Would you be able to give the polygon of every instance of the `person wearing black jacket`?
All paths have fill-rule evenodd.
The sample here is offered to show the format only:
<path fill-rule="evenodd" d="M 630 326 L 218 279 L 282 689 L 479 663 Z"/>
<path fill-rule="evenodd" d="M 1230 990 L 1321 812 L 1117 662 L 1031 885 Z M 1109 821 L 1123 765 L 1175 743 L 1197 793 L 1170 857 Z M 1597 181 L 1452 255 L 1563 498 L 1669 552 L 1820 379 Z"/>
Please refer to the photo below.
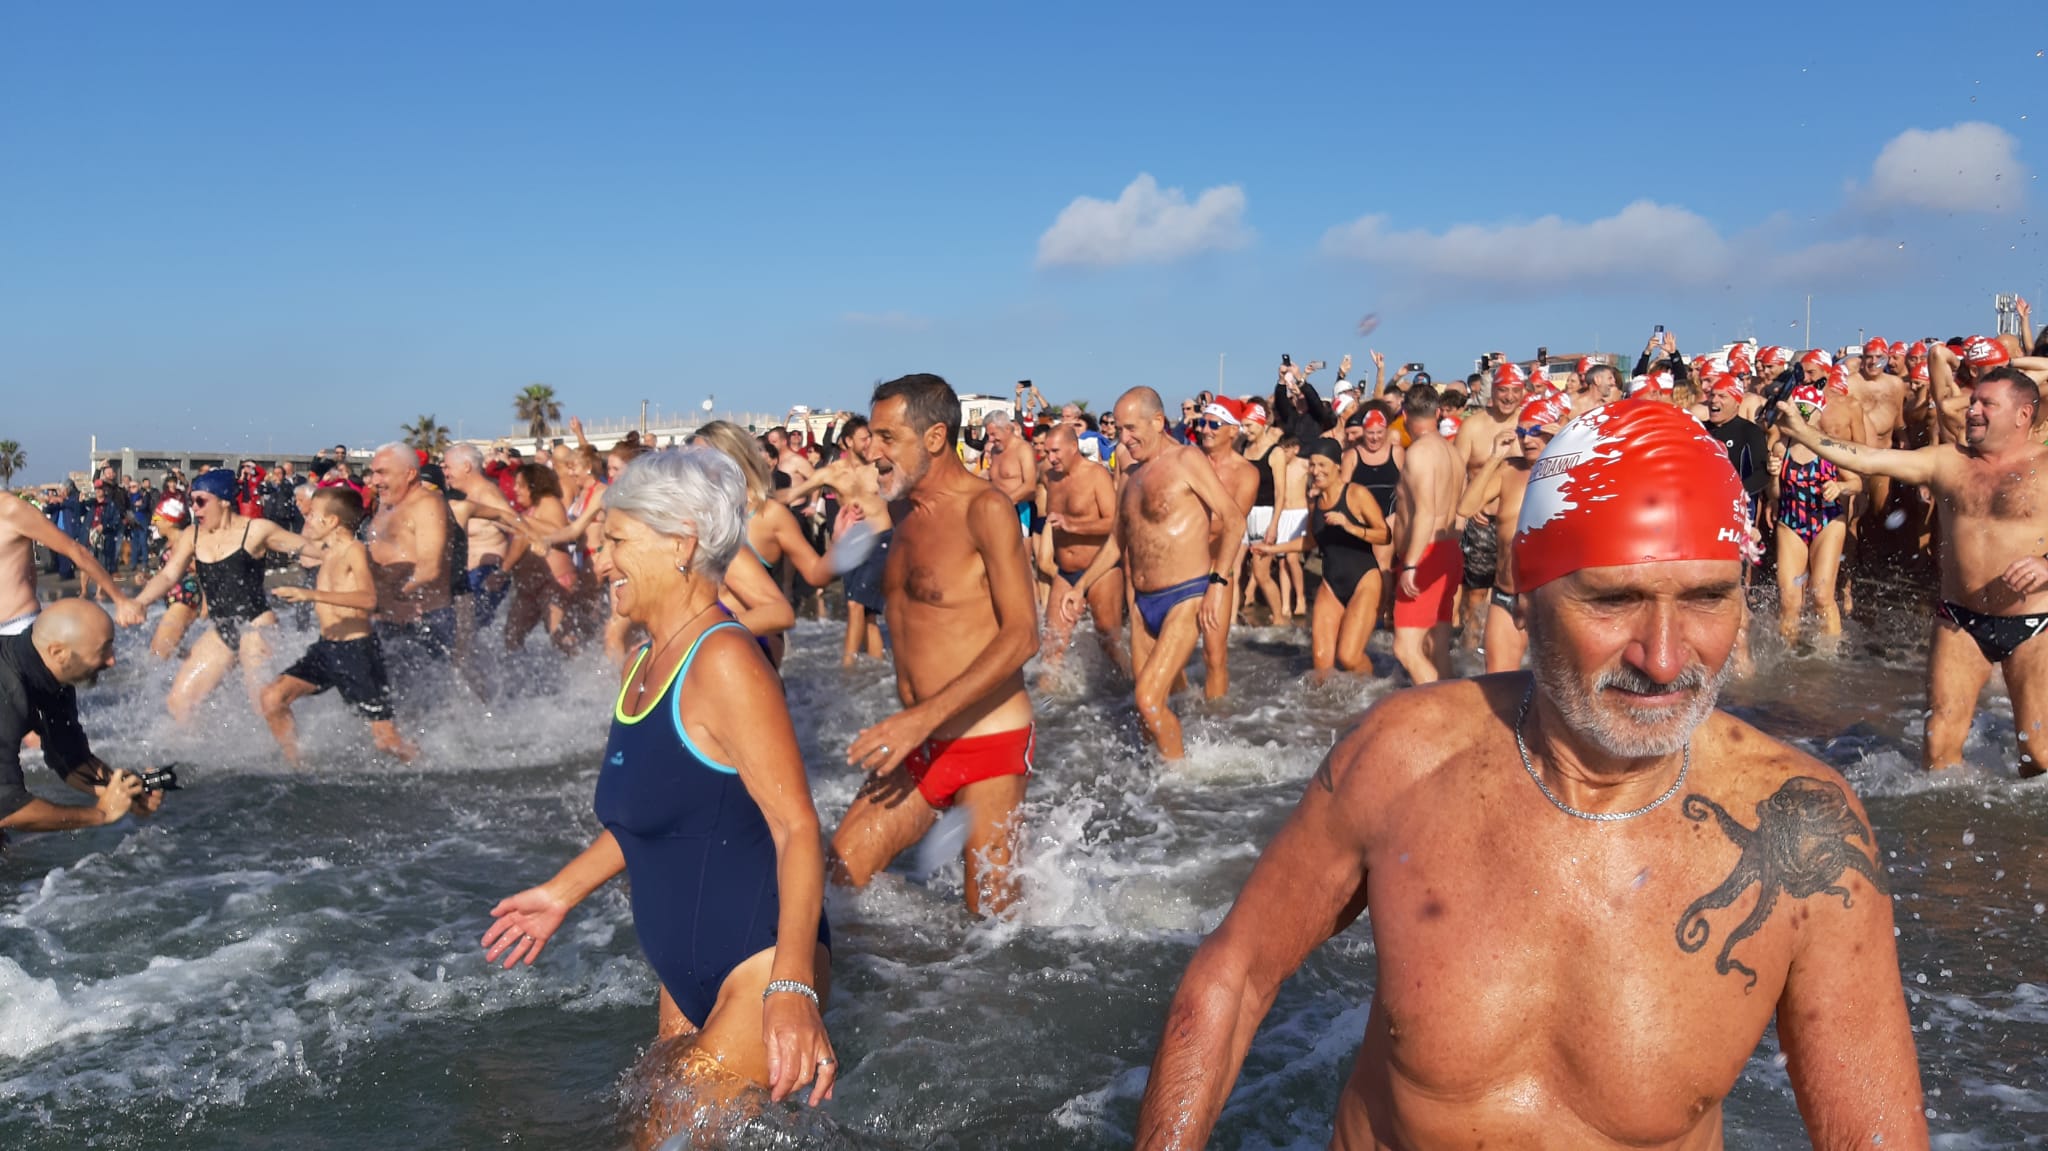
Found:
<path fill-rule="evenodd" d="M 114 664 L 114 622 L 95 604 L 77 598 L 58 601 L 45 609 L 28 632 L 0 639 L 0 829 L 39 831 L 62 830 L 113 823 L 131 812 L 149 816 L 161 804 L 162 792 L 145 792 L 137 775 L 111 768 L 94 755 L 77 715 L 76 686 L 95 683 L 100 672 Z M 40 737 L 46 764 L 71 787 L 97 798 L 93 805 L 62 805 L 37 798 L 26 789 L 20 759 L 22 743 L 32 733 Z"/>
<path fill-rule="evenodd" d="M 1291 364 L 1283 364 L 1274 396 L 1273 425 L 1296 438 L 1302 445 L 1311 444 L 1338 423 L 1335 413 L 1301 371 Z"/>

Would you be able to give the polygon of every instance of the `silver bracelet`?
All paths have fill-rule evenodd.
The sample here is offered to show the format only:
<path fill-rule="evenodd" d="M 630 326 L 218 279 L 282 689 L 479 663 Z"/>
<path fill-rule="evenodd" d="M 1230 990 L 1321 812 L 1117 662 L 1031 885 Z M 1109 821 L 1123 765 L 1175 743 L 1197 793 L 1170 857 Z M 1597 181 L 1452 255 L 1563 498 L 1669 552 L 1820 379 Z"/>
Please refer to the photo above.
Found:
<path fill-rule="evenodd" d="M 811 986 L 794 980 L 775 980 L 766 985 L 762 997 L 764 1001 L 776 993 L 791 993 L 801 995 L 807 998 L 815 1005 L 819 1005 L 819 996 Z"/>

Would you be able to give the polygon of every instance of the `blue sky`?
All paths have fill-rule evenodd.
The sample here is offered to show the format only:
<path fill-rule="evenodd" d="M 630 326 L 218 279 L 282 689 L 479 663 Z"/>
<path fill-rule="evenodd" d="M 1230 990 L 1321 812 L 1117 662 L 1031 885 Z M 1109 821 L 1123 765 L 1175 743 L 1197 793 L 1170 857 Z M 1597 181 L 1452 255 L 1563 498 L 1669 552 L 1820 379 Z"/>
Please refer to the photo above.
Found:
<path fill-rule="evenodd" d="M 2048 34 L 2013 5 L 1583 5 L 1568 14 L 1524 5 L 988 6 L 374 5 L 25 5 L 0 19 L 0 434 L 25 443 L 34 480 L 82 465 L 86 444 L 275 450 L 384 440 L 422 411 L 475 435 L 503 431 L 518 387 L 547 381 L 573 413 L 624 418 L 646 397 L 665 409 L 861 405 L 875 380 L 927 369 L 984 392 L 1030 376 L 1055 401 L 1149 383 L 1170 394 L 1212 385 L 1223 352 L 1232 391 L 1268 388 L 1279 352 L 1334 361 L 1347 351 L 1464 370 L 1480 351 L 1638 347 L 1654 323 L 1669 323 L 1692 349 L 1748 334 L 1792 344 L 1810 291 L 1817 343 L 1988 329 L 1993 291 L 2040 294 L 2048 277 L 2038 170 L 2048 166 Z"/>

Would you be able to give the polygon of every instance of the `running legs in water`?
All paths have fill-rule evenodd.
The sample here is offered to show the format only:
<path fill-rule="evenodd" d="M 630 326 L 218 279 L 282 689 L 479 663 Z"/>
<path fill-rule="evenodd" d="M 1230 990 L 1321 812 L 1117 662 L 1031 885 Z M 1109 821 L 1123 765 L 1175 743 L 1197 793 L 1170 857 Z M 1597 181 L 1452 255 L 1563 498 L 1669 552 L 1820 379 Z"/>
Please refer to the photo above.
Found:
<path fill-rule="evenodd" d="M 852 803 L 833 837 L 828 865 L 833 883 L 860 888 L 930 831 L 942 814 L 921 795 L 905 766 L 872 778 Z M 1024 775 L 1003 775 L 969 784 L 955 793 L 954 806 L 965 809 L 969 828 L 963 848 L 966 908 L 974 915 L 1000 915 L 1013 904 L 1018 894 L 1013 868 L 1021 825 L 1019 812 L 1029 778 Z"/>
<path fill-rule="evenodd" d="M 1169 705 L 1170 695 L 1179 681 L 1199 637 L 1199 615 L 1202 599 L 1197 596 L 1175 605 L 1167 614 L 1156 637 L 1148 633 L 1141 619 L 1133 619 L 1131 630 L 1133 665 L 1135 669 L 1135 703 L 1142 729 L 1149 740 L 1166 760 L 1180 760 L 1185 754 L 1182 726 Z"/>

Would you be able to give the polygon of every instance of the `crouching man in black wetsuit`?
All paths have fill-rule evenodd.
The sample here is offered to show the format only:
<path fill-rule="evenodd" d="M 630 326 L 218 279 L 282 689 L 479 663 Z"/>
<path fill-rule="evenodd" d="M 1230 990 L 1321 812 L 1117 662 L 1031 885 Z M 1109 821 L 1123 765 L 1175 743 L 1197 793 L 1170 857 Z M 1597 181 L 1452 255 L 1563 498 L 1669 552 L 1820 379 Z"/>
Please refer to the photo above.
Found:
<path fill-rule="evenodd" d="M 2048 452 L 2032 432 L 2041 404 L 2040 389 L 2026 374 L 2003 366 L 1979 378 L 1970 390 L 1963 444 L 1944 443 L 1913 450 L 1884 449 L 1826 436 L 1790 403 L 1778 404 L 1783 434 L 1841 468 L 1930 488 L 1938 509 L 1941 600 L 1936 610 L 1928 666 L 1928 704 L 1923 763 L 1930 771 L 1959 764 L 1978 698 L 1994 667 L 2002 672 L 2013 705 L 2020 775 L 2037 775 L 2048 767 L 2034 751 L 2048 736 L 2048 643 L 2034 642 L 2048 626 L 2048 559 L 2040 554 L 2048 529 L 2048 482 L 2041 479 Z M 1952 361 L 1955 353 L 1937 345 L 1931 353 Z"/>
<path fill-rule="evenodd" d="M 0 829 L 38 831 L 65 830 L 113 823 L 131 812 L 143 817 L 155 813 L 163 798 L 161 791 L 145 791 L 137 775 L 111 768 L 94 755 L 77 716 L 75 686 L 94 684 L 100 672 L 114 664 L 114 622 L 96 605 L 81 599 L 64 599 L 45 609 L 27 633 L 0 638 Z M 76 790 L 98 797 L 94 805 L 63 805 L 36 798 L 26 788 L 20 761 L 20 747 L 29 733 L 40 735 L 46 764 Z"/>

